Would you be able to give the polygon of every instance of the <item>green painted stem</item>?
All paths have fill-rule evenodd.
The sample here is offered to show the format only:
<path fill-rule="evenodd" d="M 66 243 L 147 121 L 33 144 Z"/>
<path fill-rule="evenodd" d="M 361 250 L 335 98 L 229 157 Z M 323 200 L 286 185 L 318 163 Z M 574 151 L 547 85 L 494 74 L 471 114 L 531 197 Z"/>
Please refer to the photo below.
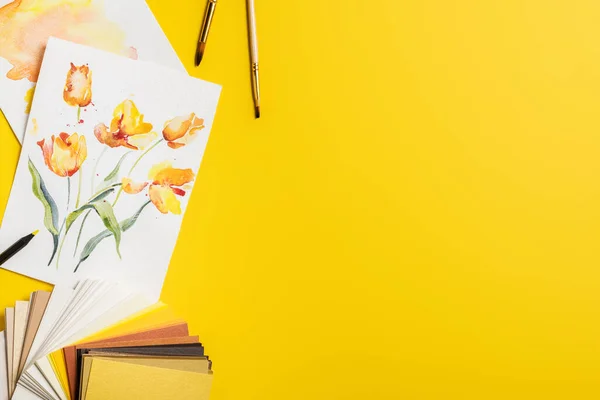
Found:
<path fill-rule="evenodd" d="M 133 172 L 136 167 L 143 157 L 147 154 L 159 144 L 163 141 L 164 141 L 164 138 L 162 138 L 159 140 L 143 152 L 134 163 L 128 173 L 129 177 Z M 118 192 L 116 196 L 115 200 L 112 205 L 114 207 L 118 201 L 122 192 L 123 188 L 121 187 Z"/>
<path fill-rule="evenodd" d="M 74 252 L 74 256 L 76 254 L 85 223 L 91 211 L 92 210 L 88 210 L 83 220 L 79 230 L 76 242 L 76 244 Z M 95 193 L 88 199 L 87 203 L 88 203 L 95 198 L 104 192 L 115 188 L 116 187 L 121 185 L 121 183 L 117 183 L 103 189 Z"/>
<path fill-rule="evenodd" d="M 73 255 L 75 257 L 82 234 L 85 223 L 92 210 L 88 210 L 86 214 L 83 219 L 82 223 L 81 223 L 77 238 L 76 243 L 75 249 Z"/>
<path fill-rule="evenodd" d="M 159 144 L 165 140 L 163 139 L 161 139 L 151 146 L 141 154 L 139 158 L 134 163 L 129 171 L 128 175 L 131 175 L 133 171 L 138 164 L 144 156 L 148 153 Z"/>
<path fill-rule="evenodd" d="M 82 168 L 81 166 L 78 172 L 78 190 L 76 200 L 76 208 L 79 208 L 81 191 L 82 183 Z"/>
<path fill-rule="evenodd" d="M 65 218 L 59 232 L 59 236 L 62 231 L 65 225 L 67 217 L 68 217 L 69 213 L 69 208 L 71 189 L 71 182 L 70 177 L 67 176 L 67 204 Z M 58 270 L 61 251 L 67 234 L 67 232 L 65 232 L 60 244 L 56 258 L 56 270 L 57 268 Z"/>
<path fill-rule="evenodd" d="M 68 231 L 66 231 L 63 237 L 59 246 L 56 258 L 56 267 L 57 271 L 59 267 L 59 262 L 61 254 L 62 248 L 64 244 Z"/>
<path fill-rule="evenodd" d="M 68 175 L 67 178 L 67 185 L 68 193 L 66 211 L 67 209 L 67 215 L 68 215 L 70 203 L 71 189 L 71 179 Z"/>

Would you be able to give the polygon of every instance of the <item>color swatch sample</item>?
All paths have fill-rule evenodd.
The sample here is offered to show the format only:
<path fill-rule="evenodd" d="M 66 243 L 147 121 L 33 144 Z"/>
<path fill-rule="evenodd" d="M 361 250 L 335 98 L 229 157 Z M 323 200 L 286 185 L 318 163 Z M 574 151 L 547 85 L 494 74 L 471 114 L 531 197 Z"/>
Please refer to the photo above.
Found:
<path fill-rule="evenodd" d="M 50 293 L 37 291 L 31 294 L 29 301 L 18 301 L 15 306 L 4 310 L 12 321 L 7 332 L 0 332 L 0 400 L 8 400 L 9 392 L 14 394 L 14 398 L 33 398 L 49 400 L 81 400 L 91 398 L 126 398 L 134 393 L 147 398 L 208 399 L 212 380 L 212 364 L 197 337 L 189 334 L 187 323 L 176 317 L 164 304 L 157 304 L 104 330 L 74 345 L 68 346 L 59 351 L 26 364 L 23 373 L 14 367 L 27 357 L 30 339 L 24 340 L 20 358 L 16 360 L 14 349 L 18 348 L 20 341 L 14 333 L 14 327 L 21 325 L 25 327 L 23 338 L 34 338 L 39 328 L 37 324 L 39 311 L 47 306 L 45 300 L 51 298 Z M 181 386 L 181 390 L 170 393 L 166 392 L 168 386 L 174 384 Z M 9 364 L 15 372 L 9 375 Z M 31 310 L 26 315 L 20 310 Z M 117 383 L 115 379 L 129 381 Z M 156 383 L 151 385 L 149 379 Z"/>

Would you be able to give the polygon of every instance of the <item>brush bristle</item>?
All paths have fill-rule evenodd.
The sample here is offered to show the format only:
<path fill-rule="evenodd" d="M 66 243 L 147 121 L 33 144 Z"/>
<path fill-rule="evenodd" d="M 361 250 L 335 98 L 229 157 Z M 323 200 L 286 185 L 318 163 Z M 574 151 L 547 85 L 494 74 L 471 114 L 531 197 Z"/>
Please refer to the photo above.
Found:
<path fill-rule="evenodd" d="M 256 106 L 255 109 L 255 118 L 258 118 L 256 119 L 260 118 L 260 106 Z"/>
<path fill-rule="evenodd" d="M 199 66 L 203 58 L 204 51 L 206 46 L 206 43 L 204 42 L 199 42 L 196 50 L 195 61 L 195 65 L 196 67 Z"/>

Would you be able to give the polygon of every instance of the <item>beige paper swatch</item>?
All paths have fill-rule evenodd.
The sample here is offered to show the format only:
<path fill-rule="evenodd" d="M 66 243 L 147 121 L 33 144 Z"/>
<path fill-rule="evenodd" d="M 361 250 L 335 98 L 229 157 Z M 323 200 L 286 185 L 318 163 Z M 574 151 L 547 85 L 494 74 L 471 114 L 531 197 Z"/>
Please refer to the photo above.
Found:
<path fill-rule="evenodd" d="M 29 310 L 29 301 L 18 301 L 15 303 L 14 314 L 14 337 L 12 367 L 12 381 L 13 391 L 19 376 L 18 371 L 24 340 Z"/>
<path fill-rule="evenodd" d="M 18 369 L 18 375 L 22 373 L 25 363 L 31 349 L 32 344 L 40 324 L 51 294 L 50 292 L 42 291 L 37 291 L 32 294 L 29 316 L 27 324 L 23 347 Z"/>

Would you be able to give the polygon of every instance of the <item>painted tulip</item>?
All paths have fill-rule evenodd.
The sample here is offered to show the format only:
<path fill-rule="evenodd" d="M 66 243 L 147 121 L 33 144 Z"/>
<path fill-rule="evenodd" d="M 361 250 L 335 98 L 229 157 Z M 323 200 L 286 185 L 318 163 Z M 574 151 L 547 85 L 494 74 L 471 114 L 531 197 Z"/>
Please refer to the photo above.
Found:
<path fill-rule="evenodd" d="M 40 147 L 44 157 L 44 161 L 48 168 L 57 175 L 63 177 L 70 177 L 77 172 L 87 157 L 87 149 L 85 137 L 76 133 L 69 135 L 63 132 L 56 136 L 52 135 L 50 139 L 43 139 L 37 143 Z"/>
<path fill-rule="evenodd" d="M 124 177 L 121 182 L 123 191 L 128 194 L 135 194 L 139 193 L 148 186 L 148 182 L 137 183 L 131 180 L 130 178 Z"/>
<path fill-rule="evenodd" d="M 166 214 L 170 212 L 173 214 L 181 214 L 181 206 L 180 201 L 176 196 L 184 196 L 186 193 L 182 186 L 192 182 L 195 176 L 191 169 L 181 169 L 173 168 L 169 162 L 163 162 L 152 167 L 148 175 L 150 182 L 135 183 L 129 178 L 122 178 L 122 187 L 124 192 L 130 194 L 135 194 L 139 193 L 149 185 L 148 193 L 151 201 L 161 213 Z"/>
<path fill-rule="evenodd" d="M 63 92 L 63 98 L 66 103 L 72 106 L 85 107 L 91 103 L 92 97 L 92 73 L 87 65 L 76 66 L 72 62 L 68 72 Z"/>
<path fill-rule="evenodd" d="M 162 133 L 164 138 L 167 142 L 168 146 L 174 149 L 184 146 L 196 137 L 197 133 L 204 128 L 204 121 L 202 118 L 198 118 L 194 113 L 188 114 L 190 115 L 176 117 L 166 122 Z"/>
<path fill-rule="evenodd" d="M 103 123 L 98 124 L 94 129 L 94 134 L 101 143 L 113 148 L 121 146 L 135 150 L 142 149 L 152 142 L 157 136 L 156 132 L 152 132 L 153 125 L 144 121 L 144 115 L 140 113 L 135 104 L 132 100 L 126 100 L 115 108 L 109 128 Z"/>

